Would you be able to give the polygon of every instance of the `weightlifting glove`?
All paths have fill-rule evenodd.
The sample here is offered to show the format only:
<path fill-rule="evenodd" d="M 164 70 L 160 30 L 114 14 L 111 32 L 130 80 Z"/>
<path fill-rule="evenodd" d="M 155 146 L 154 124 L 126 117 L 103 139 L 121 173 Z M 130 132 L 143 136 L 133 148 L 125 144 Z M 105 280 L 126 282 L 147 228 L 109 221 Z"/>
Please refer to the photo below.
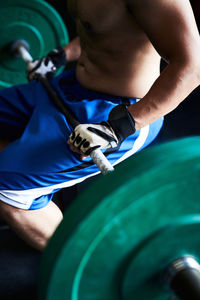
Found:
<path fill-rule="evenodd" d="M 72 133 L 69 138 L 69 141 L 73 146 L 74 151 L 88 155 L 94 150 L 98 148 L 102 149 L 111 148 L 118 148 L 125 138 L 132 134 L 134 134 L 135 130 L 135 123 L 133 118 L 127 109 L 125 105 L 121 104 L 112 109 L 109 115 L 108 121 L 97 124 L 81 124 L 75 127 L 74 131 Z"/>
<path fill-rule="evenodd" d="M 67 64 L 66 54 L 63 48 L 59 47 L 50 52 L 48 55 L 38 60 L 34 60 L 34 61 L 29 63 L 27 69 L 27 77 L 29 81 L 36 79 L 41 75 L 48 78 L 49 79 L 53 77 L 58 68 L 62 66 Z"/>

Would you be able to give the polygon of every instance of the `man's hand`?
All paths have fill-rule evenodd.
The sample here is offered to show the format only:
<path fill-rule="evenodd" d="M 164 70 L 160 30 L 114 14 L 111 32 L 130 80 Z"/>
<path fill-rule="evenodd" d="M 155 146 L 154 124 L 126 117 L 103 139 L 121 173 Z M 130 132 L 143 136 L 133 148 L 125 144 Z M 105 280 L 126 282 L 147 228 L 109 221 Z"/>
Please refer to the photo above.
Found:
<path fill-rule="evenodd" d="M 27 71 L 27 77 L 29 81 L 35 80 L 36 79 L 40 76 L 46 77 L 49 78 L 49 79 L 53 77 L 58 68 L 62 66 L 67 64 L 67 61 L 65 52 L 63 48 L 59 47 L 59 48 L 52 50 L 47 56 L 42 58 L 38 60 L 36 60 L 28 64 Z"/>
<path fill-rule="evenodd" d="M 69 138 L 70 145 L 70 149 L 80 154 L 84 154 L 86 156 L 90 155 L 91 152 L 97 148 L 104 149 L 112 147 L 116 147 L 118 143 L 118 140 L 112 128 L 107 125 L 97 124 L 81 124 L 75 127 L 75 129 Z"/>
<path fill-rule="evenodd" d="M 135 124 L 134 120 L 128 111 L 125 105 L 118 105 L 110 112 L 108 122 L 103 122 L 99 124 L 81 124 L 76 127 L 70 136 L 68 142 L 71 150 L 80 154 L 82 158 L 89 155 L 94 150 L 98 148 L 102 149 L 111 148 L 115 148 L 119 147 L 123 140 L 127 137 L 135 132 Z"/>

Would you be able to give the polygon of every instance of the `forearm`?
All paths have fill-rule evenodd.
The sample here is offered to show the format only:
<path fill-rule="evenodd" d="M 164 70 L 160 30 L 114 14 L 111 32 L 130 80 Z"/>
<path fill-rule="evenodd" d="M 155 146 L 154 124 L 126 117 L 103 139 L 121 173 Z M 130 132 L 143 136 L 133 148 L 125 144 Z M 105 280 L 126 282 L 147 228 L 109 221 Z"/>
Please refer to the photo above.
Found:
<path fill-rule="evenodd" d="M 74 38 L 69 44 L 67 44 L 64 48 L 66 54 L 67 60 L 69 62 L 70 62 L 78 60 L 80 56 L 81 52 L 80 41 L 79 37 Z"/>
<path fill-rule="evenodd" d="M 140 101 L 133 105 L 129 107 L 129 111 L 132 115 L 135 121 L 136 127 L 137 130 L 155 121 L 161 117 L 164 116 L 173 110 L 200 84 L 200 62 L 195 62 L 181 63 L 175 62 L 169 64 L 161 74 L 155 82 L 149 91 Z"/>

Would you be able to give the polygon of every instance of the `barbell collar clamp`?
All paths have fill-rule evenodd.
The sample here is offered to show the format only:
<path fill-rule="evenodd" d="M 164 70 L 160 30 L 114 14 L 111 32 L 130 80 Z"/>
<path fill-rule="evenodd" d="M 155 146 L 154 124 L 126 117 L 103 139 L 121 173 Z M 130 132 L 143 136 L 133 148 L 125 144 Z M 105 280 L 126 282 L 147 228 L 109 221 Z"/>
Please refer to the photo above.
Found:
<path fill-rule="evenodd" d="M 179 297 L 179 299 L 186 300 L 199 300 L 200 298 L 200 266 L 196 259 L 193 256 L 187 255 L 174 260 L 167 269 L 166 276 L 165 278 L 168 285 L 175 294 L 175 295 Z"/>
<path fill-rule="evenodd" d="M 175 260 L 168 266 L 167 271 L 165 275 L 165 281 L 169 284 L 175 277 L 178 273 L 184 270 L 189 269 L 194 269 L 200 272 L 200 266 L 196 259 L 193 256 L 187 255 L 179 258 L 178 258 Z"/>
<path fill-rule="evenodd" d="M 13 42 L 9 45 L 9 52 L 14 56 L 18 58 L 24 59 L 23 60 L 27 63 L 29 63 L 33 61 L 33 59 L 29 52 L 29 46 L 27 42 L 25 40 L 21 39 L 22 40 L 17 40 Z"/>
<path fill-rule="evenodd" d="M 21 58 L 22 57 L 21 50 L 22 48 L 22 51 L 26 51 L 28 54 L 29 49 L 29 45 L 28 42 L 23 39 L 19 39 L 14 41 L 8 45 L 8 50 L 11 55 L 17 57 L 17 58 Z"/>

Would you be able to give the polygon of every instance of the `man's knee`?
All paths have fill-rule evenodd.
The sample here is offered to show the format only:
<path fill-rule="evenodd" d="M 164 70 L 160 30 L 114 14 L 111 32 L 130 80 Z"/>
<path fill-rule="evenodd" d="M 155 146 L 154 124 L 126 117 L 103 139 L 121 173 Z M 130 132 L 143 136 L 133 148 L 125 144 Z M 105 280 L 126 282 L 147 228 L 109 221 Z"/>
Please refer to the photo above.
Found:
<path fill-rule="evenodd" d="M 16 208 L 12 206 L 7 204 L 0 200 L 0 219 L 6 222 L 8 222 L 10 218 L 12 218 L 16 213 L 17 208 Z"/>
<path fill-rule="evenodd" d="M 35 248 L 39 250 L 43 250 L 59 224 L 62 220 L 63 216 L 59 208 L 53 202 L 49 202 L 49 203 L 46 207 L 36 210 L 26 210 L 19 208 L 14 207 L 5 203 L 0 200 L 0 213 L 1 219 L 9 225 L 21 238 L 25 240 L 31 245 Z"/>
<path fill-rule="evenodd" d="M 18 208 L 15 207 L 3 202 L 3 201 L 0 200 L 0 220 L 4 222 L 11 227 L 11 228 L 15 230 L 23 224 L 23 216 L 26 211 L 22 209 Z"/>

